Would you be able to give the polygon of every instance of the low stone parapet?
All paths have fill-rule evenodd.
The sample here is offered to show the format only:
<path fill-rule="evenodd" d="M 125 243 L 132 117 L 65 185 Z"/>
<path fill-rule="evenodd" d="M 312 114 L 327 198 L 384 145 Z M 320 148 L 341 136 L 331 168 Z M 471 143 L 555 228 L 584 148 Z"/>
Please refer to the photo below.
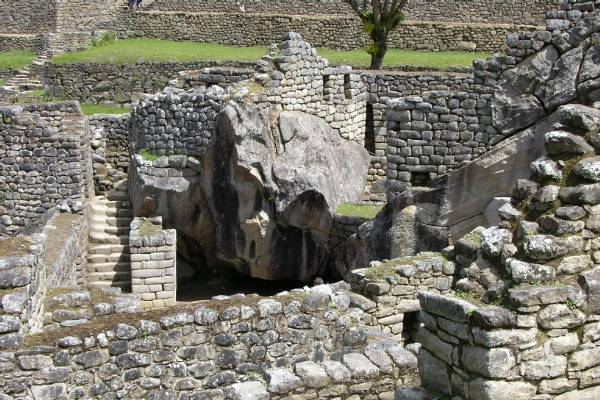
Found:
<path fill-rule="evenodd" d="M 177 284 L 176 273 L 176 230 L 162 230 L 162 216 L 153 218 L 134 218 L 132 222 L 129 241 L 131 256 L 132 293 L 141 295 L 141 306 L 145 308 L 161 308 L 175 305 Z"/>
<path fill-rule="evenodd" d="M 34 393 L 34 398 L 47 399 L 121 395 L 127 398 L 167 398 L 176 397 L 222 399 L 281 399 L 296 396 L 315 398 L 385 399 L 393 398 L 395 390 L 419 386 L 415 356 L 388 337 L 369 335 L 366 327 L 361 323 L 363 311 L 352 306 L 346 284 L 339 283 L 298 290 L 268 298 L 238 295 L 185 308 L 130 314 L 120 324 L 110 317 L 72 328 L 64 328 L 29 337 L 25 346 L 13 353 L 3 353 L 0 377 L 0 392 L 15 398 L 26 397 L 26 393 Z M 50 370 L 62 372 L 55 378 L 35 378 Z"/>
<path fill-rule="evenodd" d="M 586 296 L 580 288 L 568 286 L 527 286 L 509 290 L 506 307 L 477 305 L 463 299 L 427 293 L 420 293 L 421 317 L 424 325 L 419 331 L 417 339 L 422 345 L 419 357 L 419 368 L 423 386 L 457 399 L 512 399 L 516 400 L 537 399 L 597 399 L 600 395 L 600 387 L 597 379 L 600 349 L 597 342 L 600 327 L 595 316 L 584 315 Z"/>
<path fill-rule="evenodd" d="M 407 314 L 415 314 L 421 309 L 417 297 L 419 291 L 429 291 L 434 293 L 449 294 L 454 280 L 454 263 L 449 261 L 439 253 L 423 253 L 417 256 L 397 259 L 381 262 L 373 262 L 369 268 L 360 269 L 350 272 L 349 279 L 354 291 L 365 296 L 360 300 L 355 293 L 355 300 L 370 317 L 370 325 L 379 327 L 386 333 L 394 335 L 401 342 L 407 340 L 418 326 L 418 318 L 405 319 Z"/>

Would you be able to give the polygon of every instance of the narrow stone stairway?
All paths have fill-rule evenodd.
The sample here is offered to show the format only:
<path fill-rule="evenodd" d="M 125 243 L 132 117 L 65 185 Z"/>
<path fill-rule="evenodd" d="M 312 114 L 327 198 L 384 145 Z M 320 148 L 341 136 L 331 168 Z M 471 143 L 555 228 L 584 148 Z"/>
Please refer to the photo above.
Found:
<path fill-rule="evenodd" d="M 125 291 L 129 291 L 131 282 L 129 240 L 130 223 L 132 219 L 132 209 L 127 190 L 127 180 L 123 180 L 113 186 L 112 190 L 105 195 L 95 196 L 91 203 L 90 229 L 88 246 L 87 269 L 87 277 L 88 285 L 95 288 L 118 287 Z"/>
<path fill-rule="evenodd" d="M 0 87 L 0 93 L 6 96 L 25 94 L 32 91 L 43 89 L 43 83 L 33 76 L 33 68 L 37 69 L 43 66 L 47 62 L 48 58 L 46 53 L 40 55 L 29 65 L 18 72 L 18 74 L 8 80 L 4 86 Z"/>

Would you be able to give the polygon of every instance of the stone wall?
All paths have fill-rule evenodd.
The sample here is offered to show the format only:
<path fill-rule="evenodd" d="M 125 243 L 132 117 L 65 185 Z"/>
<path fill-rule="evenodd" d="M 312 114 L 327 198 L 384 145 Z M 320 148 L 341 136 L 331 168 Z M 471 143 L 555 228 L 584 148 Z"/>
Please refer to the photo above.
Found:
<path fill-rule="evenodd" d="M 219 87 L 214 87 L 207 90 L 201 89 L 194 90 L 178 95 L 167 93 L 159 93 L 152 96 L 143 94 L 140 104 L 132 109 L 131 131 L 129 136 L 130 154 L 137 154 L 141 151 L 146 150 L 153 154 L 160 155 L 183 155 L 195 157 L 203 157 L 215 129 L 217 113 L 220 109 L 224 96 L 224 91 Z M 141 123 L 145 120 L 155 122 L 155 124 Z"/>
<path fill-rule="evenodd" d="M 43 265 L 42 258 L 46 244 L 45 238 L 39 234 L 28 236 L 20 236 L 0 239 L 0 246 L 3 250 L 3 255 L 0 261 L 0 349 L 14 349 L 18 347 L 21 340 L 25 334 L 39 332 L 42 326 L 42 318 L 44 295 L 46 288 L 46 270 Z"/>
<path fill-rule="evenodd" d="M 44 303 L 47 289 L 59 287 L 74 287 L 82 283 L 82 273 L 85 269 L 86 239 L 88 233 L 86 216 L 82 214 L 62 213 L 52 210 L 41 225 L 27 227 L 28 232 L 18 236 L 4 238 L 0 240 L 0 349 L 13 349 L 18 347 L 25 335 L 41 331 L 43 324 Z"/>
<path fill-rule="evenodd" d="M 89 129 L 87 121 L 81 114 L 78 103 L 60 103 L 21 105 L 0 107 L 0 131 L 1 135 L 0 148 L 0 211 L 4 233 L 11 233 L 38 220 L 51 207 L 68 199 L 82 199 L 89 194 L 92 183 Z"/>
<path fill-rule="evenodd" d="M 541 286 L 531 288 L 513 289 L 509 292 L 508 301 L 516 308 L 510 309 L 498 307 L 479 307 L 460 299 L 425 293 L 420 294 L 421 314 L 424 325 L 419 331 L 418 340 L 422 345 L 419 355 L 420 374 L 424 385 L 447 395 L 459 396 L 464 399 L 491 399 L 508 398 L 523 400 L 535 398 L 563 400 L 572 399 L 593 399 L 600 396 L 600 387 L 596 379 L 599 349 L 597 343 L 599 327 L 594 317 L 587 320 L 581 309 L 585 301 L 585 295 L 573 287 Z"/>
<path fill-rule="evenodd" d="M 524 24 L 539 25 L 543 23 L 545 12 L 556 8 L 559 0 L 526 0 L 509 3 L 498 0 L 472 0 L 468 1 L 450 0 L 444 0 L 433 2 L 422 0 L 411 0 L 407 6 L 405 12 L 407 18 L 411 20 L 495 23 L 513 23 L 517 21 Z M 290 2 L 279 0 L 274 1 L 256 0 L 246 0 L 242 1 L 230 0 L 223 1 L 209 0 L 196 1 L 174 0 L 158 0 L 149 5 L 150 10 L 201 12 L 207 12 L 219 10 L 225 12 L 239 12 L 242 5 L 245 13 L 276 13 L 296 15 L 315 15 L 352 14 L 352 10 L 348 4 L 341 0 L 307 0 Z"/>
<path fill-rule="evenodd" d="M 455 280 L 455 264 L 440 254 L 430 253 L 424 253 L 413 257 L 390 260 L 381 262 L 375 261 L 368 267 L 352 271 L 347 277 L 354 292 L 364 295 L 368 300 L 361 303 L 361 308 L 369 315 L 368 324 L 377 327 L 387 334 L 394 336 L 399 343 L 408 343 L 417 341 L 414 336 L 419 325 L 420 320 L 415 313 L 421 310 L 416 296 L 421 291 L 430 293 L 449 294 Z M 412 314 L 413 319 L 408 318 Z"/>
<path fill-rule="evenodd" d="M 55 28 L 56 10 L 56 0 L 34 0 L 25 2 L 17 0 L 4 0 L 0 5 L 0 13 L 3 17 L 3 22 L 0 28 L 0 33 L 21 34 L 33 34 L 51 31 Z"/>
<path fill-rule="evenodd" d="M 369 38 L 362 30 L 360 20 L 352 15 L 342 16 L 315 16 L 272 14 L 255 14 L 212 12 L 208 13 L 162 12 L 142 11 L 134 14 L 129 32 L 132 37 L 203 41 L 242 46 L 270 45 L 274 39 L 289 31 L 298 32 L 316 47 L 325 47 L 344 50 L 365 48 L 370 44 Z M 534 31 L 536 26 L 503 24 L 488 25 L 406 21 L 390 34 L 389 44 L 390 48 L 417 50 L 432 50 L 436 51 L 453 50 L 497 51 L 504 48 L 504 37 L 511 31 Z"/>
<path fill-rule="evenodd" d="M 107 102 L 113 102 L 121 104 L 129 104 L 143 93 L 156 93 L 166 87 L 171 80 L 180 78 L 179 72 L 186 70 L 202 70 L 209 67 L 221 67 L 230 66 L 234 68 L 245 65 L 234 63 L 202 62 L 166 62 L 164 63 L 140 63 L 133 65 L 92 64 L 55 64 L 49 63 L 44 66 L 44 84 L 48 86 L 50 94 L 58 97 L 96 103 Z M 189 80 L 183 79 L 183 87 L 193 87 L 203 82 L 205 78 L 208 85 L 219 79 L 218 75 L 210 74 L 195 76 Z"/>
<path fill-rule="evenodd" d="M 23 50 L 30 50 L 38 54 L 42 52 L 45 47 L 46 42 L 43 35 L 31 34 L 0 34 L 0 51 Z"/>
<path fill-rule="evenodd" d="M 282 399 L 295 394 L 326 399 L 342 396 L 367 399 L 393 396 L 396 388 L 418 386 L 415 356 L 383 337 L 367 340 L 366 328 L 360 323 L 361 309 L 349 308 L 351 301 L 343 284 L 319 286 L 307 292 L 302 290 L 272 298 L 239 297 L 225 300 L 209 302 L 195 309 L 189 308 L 162 314 L 128 315 L 127 323 L 95 322 L 96 330 L 74 336 L 68 328 L 28 339 L 29 344 L 46 344 L 3 354 L 3 370 L 0 374 L 0 387 L 3 393 L 18 399 L 31 390 L 35 398 L 75 397 L 120 394 L 128 398 L 161 397 L 180 394 L 185 396 L 235 399 L 247 396 L 257 399 Z M 57 377 L 43 379 L 30 379 L 46 368 L 62 371 Z M 86 332 L 86 325 L 82 325 L 77 331 Z"/>
<path fill-rule="evenodd" d="M 145 308 L 160 308 L 174 306 L 176 302 L 177 281 L 176 266 L 176 255 L 177 247 L 175 230 L 162 230 L 162 216 L 153 218 L 134 218 L 131 224 L 129 243 L 131 255 L 131 272 L 132 280 L 131 284 L 132 292 L 141 296 L 141 306 Z"/>
<path fill-rule="evenodd" d="M 69 288 L 86 286 L 86 268 L 87 242 L 89 230 L 88 221 L 88 216 L 82 212 L 78 214 L 64 213 L 55 213 L 44 226 L 43 233 L 48 237 L 45 251 L 43 257 L 43 263 L 46 269 L 46 288 Z"/>
<path fill-rule="evenodd" d="M 129 120 L 131 115 L 103 115 L 100 114 L 89 117 L 89 122 L 92 132 L 92 139 L 91 146 L 96 157 L 93 161 L 97 162 L 104 165 L 108 164 L 112 168 L 119 170 L 126 173 L 129 167 L 128 140 Z"/>

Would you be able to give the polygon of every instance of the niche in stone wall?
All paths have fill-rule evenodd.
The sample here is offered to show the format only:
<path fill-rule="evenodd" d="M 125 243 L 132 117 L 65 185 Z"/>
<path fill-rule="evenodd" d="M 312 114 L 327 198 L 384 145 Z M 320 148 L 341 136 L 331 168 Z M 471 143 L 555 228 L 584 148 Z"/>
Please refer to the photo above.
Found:
<path fill-rule="evenodd" d="M 374 113 L 373 104 L 368 103 L 366 109 L 365 133 L 365 137 L 364 146 L 367 151 L 372 154 L 375 154 L 375 128 Z"/>
<path fill-rule="evenodd" d="M 351 84 L 350 74 L 345 74 L 344 77 L 344 90 L 345 98 L 348 99 L 352 99 Z"/>
<path fill-rule="evenodd" d="M 323 75 L 322 79 L 323 81 L 323 88 L 322 97 L 323 101 L 330 101 L 332 93 L 331 92 L 330 83 L 331 77 L 328 75 Z"/>
<path fill-rule="evenodd" d="M 426 172 L 412 172 L 411 175 L 411 184 L 414 186 L 421 186 L 428 187 L 432 185 L 433 184 L 433 180 L 430 173 Z"/>

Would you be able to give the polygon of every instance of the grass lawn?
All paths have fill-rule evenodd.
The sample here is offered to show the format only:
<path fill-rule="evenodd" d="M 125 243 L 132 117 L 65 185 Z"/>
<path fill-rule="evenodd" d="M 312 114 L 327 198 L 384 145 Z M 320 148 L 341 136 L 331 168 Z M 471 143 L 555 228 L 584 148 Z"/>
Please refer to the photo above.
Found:
<path fill-rule="evenodd" d="M 130 112 L 129 109 L 113 105 L 90 104 L 82 103 L 81 108 L 84 114 L 88 116 L 98 114 L 125 114 Z"/>
<path fill-rule="evenodd" d="M 152 39 L 128 39 L 113 42 L 94 47 L 78 52 L 59 55 L 53 58 L 53 63 L 62 64 L 83 62 L 102 63 L 127 64 L 143 61 L 206 61 L 210 60 L 221 61 L 240 61 L 253 62 L 259 59 L 266 52 L 266 47 L 232 47 L 211 43 L 189 42 L 180 42 Z M 475 58 L 485 58 L 490 55 L 486 53 L 454 52 L 427 52 L 396 50 L 389 50 L 383 65 L 391 68 L 403 65 L 418 66 L 440 69 L 451 67 L 469 67 Z M 364 50 L 344 51 L 338 51 L 326 49 L 319 49 L 319 54 L 330 60 L 332 64 L 347 64 L 357 67 L 368 67 L 371 58 Z"/>
<path fill-rule="evenodd" d="M 374 219 L 377 214 L 384 206 L 371 205 L 353 204 L 347 204 L 342 204 L 336 209 L 336 213 L 343 216 L 358 217 L 368 219 Z"/>
<path fill-rule="evenodd" d="M 0 79 L 0 86 L 4 86 L 6 83 L 6 81 L 2 79 Z"/>
<path fill-rule="evenodd" d="M 0 52 L 0 70 L 19 70 L 30 64 L 35 58 L 35 55 L 30 51 L 10 51 L 6 52 Z"/>

